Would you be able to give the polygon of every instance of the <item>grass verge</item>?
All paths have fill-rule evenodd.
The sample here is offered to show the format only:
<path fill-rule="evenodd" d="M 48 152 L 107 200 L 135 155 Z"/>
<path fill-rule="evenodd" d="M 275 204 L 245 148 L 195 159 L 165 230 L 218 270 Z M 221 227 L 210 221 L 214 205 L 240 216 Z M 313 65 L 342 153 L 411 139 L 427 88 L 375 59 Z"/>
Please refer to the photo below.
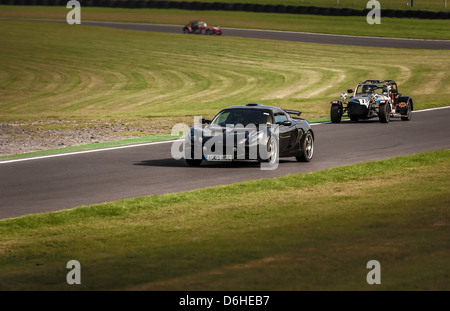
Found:
<path fill-rule="evenodd" d="M 307 6 L 330 7 L 345 8 L 366 9 L 367 4 L 367 0 L 299 0 L 244 0 L 223 0 L 224 3 L 242 3 L 261 4 L 280 5 Z M 445 1 L 439 0 L 415 1 L 412 8 L 410 5 L 410 1 L 406 0 L 391 0 L 390 2 L 382 1 L 382 9 L 412 10 L 428 10 L 443 11 L 450 10 L 450 6 L 445 7 Z M 203 0 L 200 2 L 218 2 L 215 0 Z"/>
<path fill-rule="evenodd" d="M 450 269 L 448 265 L 450 234 L 449 226 L 450 150 L 443 150 L 335 168 L 319 172 L 253 181 L 183 193 L 144 197 L 44 214 L 33 215 L 0 221 L 0 289 L 7 290 L 449 290 Z M 377 259 L 382 266 L 382 284 L 375 287 L 366 284 L 366 262 Z M 80 261 L 82 268 L 82 285 L 70 286 L 66 284 L 67 262 L 73 259 Z"/>
<path fill-rule="evenodd" d="M 368 25 L 365 16 L 331 16 L 288 14 L 220 11 L 193 11 L 170 9 L 166 10 L 160 9 L 130 9 L 87 7 L 82 7 L 82 20 L 133 22 L 184 25 L 191 20 L 203 20 L 212 25 L 220 25 L 224 27 L 231 27 L 278 30 L 351 35 L 430 39 L 450 39 L 450 35 L 448 31 L 450 20 L 434 20 L 382 17 L 380 25 Z M 0 17 L 58 19 L 65 19 L 69 10 L 64 7 L 20 6 L 0 6 Z"/>

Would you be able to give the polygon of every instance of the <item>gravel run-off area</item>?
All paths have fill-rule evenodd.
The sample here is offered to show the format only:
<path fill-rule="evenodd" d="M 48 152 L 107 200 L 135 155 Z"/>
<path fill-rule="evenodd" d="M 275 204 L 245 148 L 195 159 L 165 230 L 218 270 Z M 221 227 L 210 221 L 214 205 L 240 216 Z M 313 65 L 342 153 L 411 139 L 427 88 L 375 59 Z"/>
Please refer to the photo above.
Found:
<path fill-rule="evenodd" d="M 37 151 L 47 150 L 88 144 L 119 141 L 123 139 L 157 135 L 170 135 L 172 126 L 177 123 L 183 123 L 190 121 L 185 118 L 143 118 L 129 120 L 125 119 L 103 120 L 52 120 L 0 122 L 0 157 Z"/>

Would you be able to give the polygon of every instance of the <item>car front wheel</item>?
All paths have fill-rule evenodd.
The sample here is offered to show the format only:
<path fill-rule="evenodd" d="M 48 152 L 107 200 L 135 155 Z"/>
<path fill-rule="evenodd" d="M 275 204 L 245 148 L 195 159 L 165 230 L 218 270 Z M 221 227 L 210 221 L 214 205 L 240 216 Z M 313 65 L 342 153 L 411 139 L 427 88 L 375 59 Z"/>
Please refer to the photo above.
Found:
<path fill-rule="evenodd" d="M 278 162 L 279 156 L 278 143 L 276 138 L 274 137 L 270 137 L 267 143 L 266 147 L 266 151 L 267 153 L 265 158 L 263 158 L 262 162 L 265 162 L 270 164 L 271 166 L 276 164 Z"/>
<path fill-rule="evenodd" d="M 309 162 L 312 160 L 314 153 L 314 139 L 313 134 L 309 130 L 305 135 L 300 144 L 300 146 L 301 150 L 300 150 L 298 155 L 296 155 L 296 160 L 299 162 Z"/>
<path fill-rule="evenodd" d="M 342 109 L 339 105 L 335 104 L 334 103 L 331 107 L 330 112 L 331 122 L 334 123 L 339 123 L 341 122 L 342 114 Z"/>
<path fill-rule="evenodd" d="M 390 105 L 389 103 L 379 104 L 379 119 L 381 123 L 389 123 L 390 119 L 391 111 Z"/>

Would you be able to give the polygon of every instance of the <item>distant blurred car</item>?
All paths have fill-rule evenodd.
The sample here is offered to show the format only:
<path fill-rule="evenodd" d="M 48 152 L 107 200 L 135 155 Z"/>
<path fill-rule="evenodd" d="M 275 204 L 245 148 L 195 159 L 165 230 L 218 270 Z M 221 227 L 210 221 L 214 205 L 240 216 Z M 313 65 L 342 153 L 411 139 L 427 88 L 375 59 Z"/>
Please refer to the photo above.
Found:
<path fill-rule="evenodd" d="M 205 22 L 197 21 L 193 21 L 183 27 L 183 32 L 187 34 L 192 33 L 190 34 L 195 34 L 216 35 L 221 35 L 222 33 L 222 28 L 218 26 L 216 27 L 212 26 L 208 26 Z"/>

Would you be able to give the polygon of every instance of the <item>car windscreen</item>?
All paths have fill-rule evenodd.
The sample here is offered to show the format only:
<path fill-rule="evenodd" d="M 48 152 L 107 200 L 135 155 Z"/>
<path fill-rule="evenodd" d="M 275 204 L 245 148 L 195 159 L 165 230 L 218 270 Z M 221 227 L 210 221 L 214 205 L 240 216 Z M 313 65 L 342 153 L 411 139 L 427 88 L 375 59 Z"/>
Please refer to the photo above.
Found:
<path fill-rule="evenodd" d="M 369 85 L 370 84 L 363 84 L 365 85 L 360 85 L 357 87 L 356 94 L 359 95 L 369 94 L 374 93 L 381 94 L 387 92 L 387 87 L 384 85 L 377 85 L 373 84 Z"/>
<path fill-rule="evenodd" d="M 267 111 L 256 109 L 228 109 L 220 112 L 214 119 L 210 125 L 217 125 L 222 127 L 226 127 L 227 125 L 231 125 L 235 126 L 239 124 L 246 126 L 250 124 L 258 125 L 263 124 L 272 123 L 272 118 L 271 114 Z"/>

